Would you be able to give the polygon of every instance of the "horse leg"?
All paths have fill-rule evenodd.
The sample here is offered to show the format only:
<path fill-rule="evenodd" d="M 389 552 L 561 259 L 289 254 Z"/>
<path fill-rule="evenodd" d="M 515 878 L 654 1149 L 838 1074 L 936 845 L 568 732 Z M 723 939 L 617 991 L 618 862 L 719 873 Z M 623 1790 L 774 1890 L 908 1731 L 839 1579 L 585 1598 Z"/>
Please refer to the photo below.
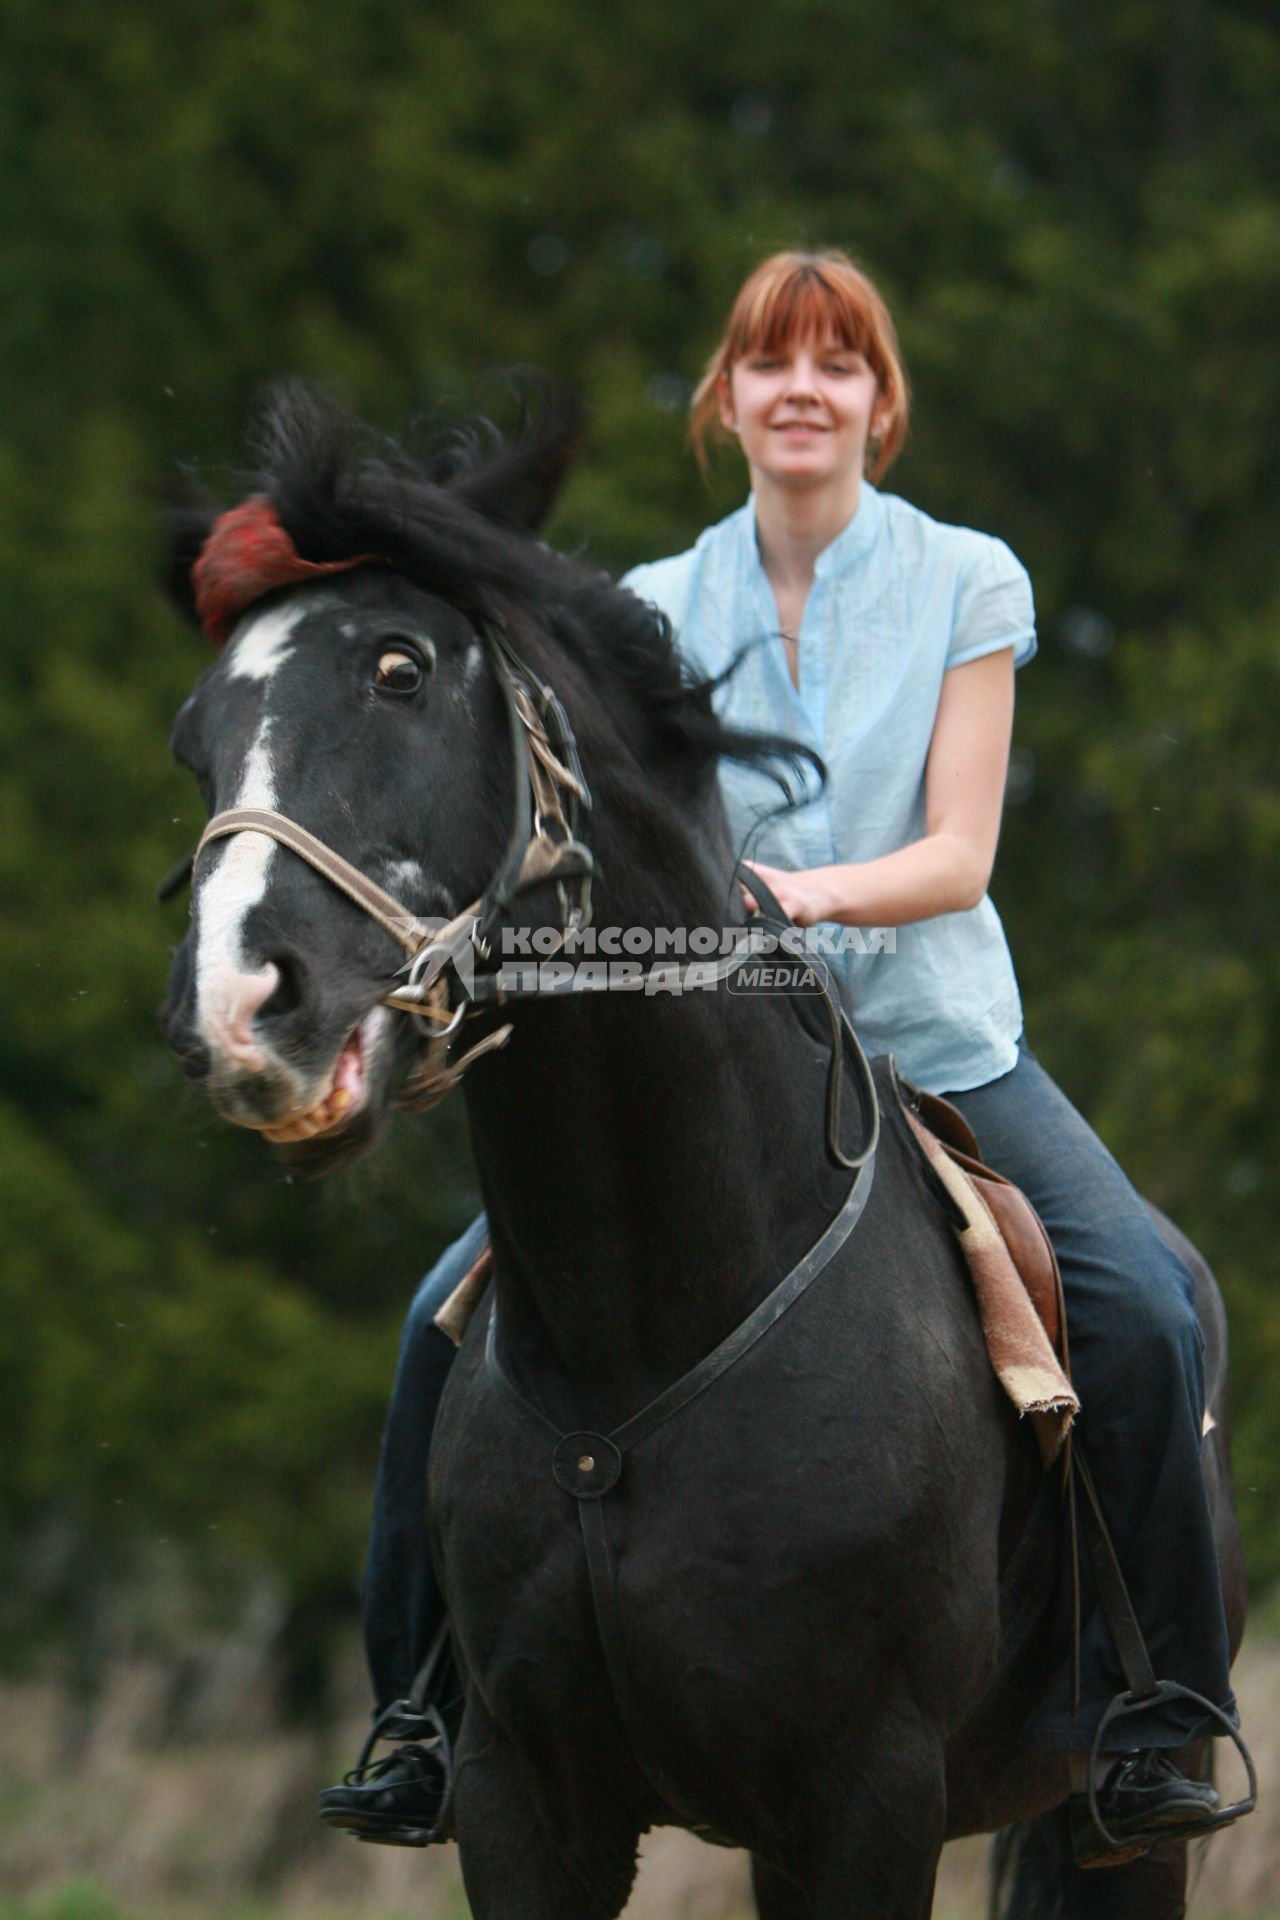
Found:
<path fill-rule="evenodd" d="M 771 1862 L 752 1855 L 752 1884 L 759 1920 L 812 1920 L 812 1909 L 808 1896 L 800 1883 Z"/>
<path fill-rule="evenodd" d="M 864 1741 L 818 1782 L 803 1864 L 796 1867 L 808 1895 L 808 1907 L 778 1908 L 785 1920 L 806 1913 L 814 1920 L 927 1920 L 932 1911 L 937 1869 L 945 1832 L 946 1795 L 944 1753 L 932 1730 L 922 1729 L 904 1712 L 886 1736 L 872 1743 Z"/>
<path fill-rule="evenodd" d="M 1144 1857 L 1121 1867 L 1081 1870 L 1068 1857 L 1062 1870 L 1063 1920 L 1182 1920 L 1186 1912 L 1187 1842 L 1176 1842 L 1154 1849 Z"/>
<path fill-rule="evenodd" d="M 489 1716 L 471 1688 L 458 1744 L 454 1812 L 465 1889 L 475 1920 L 614 1920 L 625 1906 L 634 1877 L 639 1833 L 635 1824 L 597 1782 L 610 1769 L 584 1767 L 564 1796 L 564 1831 L 553 1832 L 545 1804 L 535 1792 L 535 1769 Z"/>
<path fill-rule="evenodd" d="M 1019 1828 L 990 1911 L 1000 1920 L 1182 1920 L 1186 1912 L 1187 1842 L 1171 1842 L 1124 1866 L 1081 1870 L 1071 1856 L 1067 1809 L 1059 1807 Z"/>

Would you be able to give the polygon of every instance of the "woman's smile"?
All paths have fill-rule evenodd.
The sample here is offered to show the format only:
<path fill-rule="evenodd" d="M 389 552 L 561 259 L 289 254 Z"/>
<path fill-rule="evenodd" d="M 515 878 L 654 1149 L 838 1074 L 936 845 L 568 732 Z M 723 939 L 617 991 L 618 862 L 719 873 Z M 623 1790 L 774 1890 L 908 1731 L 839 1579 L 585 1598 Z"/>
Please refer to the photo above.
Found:
<path fill-rule="evenodd" d="M 879 382 L 862 354 L 829 335 L 799 340 L 774 351 L 746 355 L 734 363 L 725 378 L 720 394 L 721 420 L 737 434 L 758 492 L 762 481 L 774 480 L 784 486 L 825 484 L 841 494 L 840 511 L 846 519 L 856 505 L 856 492 L 879 395 Z"/>

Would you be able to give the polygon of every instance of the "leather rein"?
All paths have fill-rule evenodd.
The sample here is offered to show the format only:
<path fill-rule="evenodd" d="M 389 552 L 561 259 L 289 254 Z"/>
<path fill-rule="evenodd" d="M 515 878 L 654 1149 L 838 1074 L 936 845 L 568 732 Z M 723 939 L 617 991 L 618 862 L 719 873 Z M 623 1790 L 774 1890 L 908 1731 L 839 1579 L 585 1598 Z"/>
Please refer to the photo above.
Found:
<path fill-rule="evenodd" d="M 210 819 L 190 859 L 185 861 L 156 889 L 161 900 L 170 897 L 195 870 L 208 844 L 241 832 L 263 833 L 306 862 L 385 930 L 408 956 L 397 981 L 380 1003 L 415 1020 L 421 1038 L 418 1057 L 395 1097 L 397 1105 L 425 1110 L 446 1096 L 478 1058 L 507 1044 L 513 1030 L 509 1021 L 452 1057 L 451 1040 L 466 1018 L 514 1000 L 587 991 L 674 991 L 724 982 L 761 953 L 760 933 L 790 931 L 791 921 L 754 872 L 743 874 L 764 911 L 744 927 L 729 953 L 684 965 L 662 961 L 620 981 L 579 969 L 525 986 L 492 965 L 498 930 L 520 898 L 546 885 L 556 888 L 561 923 L 553 954 L 570 946 L 576 934 L 590 925 L 594 856 L 579 835 L 580 817 L 592 807 L 570 722 L 555 691 L 537 676 L 498 629 L 488 624 L 483 631 L 506 710 L 516 770 L 514 814 L 505 855 L 481 896 L 443 926 L 427 922 L 298 822 L 273 809 L 244 807 L 221 810 Z M 819 962 L 810 962 L 830 1030 L 831 1050 L 826 1103 L 826 1148 L 832 1164 L 851 1172 L 861 1166 L 863 1157 L 846 1155 L 839 1141 L 845 1054 L 859 1067 L 859 1097 L 866 1108 L 870 1072 L 855 1033 Z M 451 984 L 463 987 L 459 1004 L 451 1005 Z"/>
<path fill-rule="evenodd" d="M 558 952 L 590 921 L 593 856 L 578 834 L 580 813 L 592 805 L 567 716 L 552 688 L 539 681 L 502 635 L 489 627 L 485 635 L 507 710 L 517 769 L 515 818 L 505 855 L 483 895 L 442 928 L 432 927 L 300 824 L 271 809 L 231 808 L 212 816 L 191 859 L 158 889 L 162 898 L 175 891 L 212 841 L 242 832 L 263 833 L 305 861 L 379 924 L 406 952 L 405 979 L 383 997 L 382 1004 L 412 1016 L 424 1033 L 422 1053 L 398 1097 L 400 1105 L 430 1106 L 454 1088 L 471 1062 L 506 1042 L 513 1030 L 508 1022 L 450 1061 L 449 1038 L 468 1014 L 511 999 L 618 986 L 577 968 L 550 987 L 510 985 L 491 965 L 497 928 L 518 899 L 545 884 L 557 889 L 561 914 Z M 640 1757 L 634 1731 L 644 1721 L 625 1653 L 604 1499 L 622 1476 L 624 1456 L 708 1390 L 765 1336 L 826 1269 L 853 1230 L 871 1194 L 881 1118 L 870 1066 L 852 1025 L 819 964 L 810 963 L 832 1033 L 823 1129 L 829 1160 L 852 1175 L 845 1198 L 807 1253 L 714 1350 L 609 1435 L 585 1430 L 563 1432 L 513 1384 L 499 1357 L 496 1301 L 490 1311 L 484 1366 L 492 1383 L 548 1450 L 551 1475 L 577 1506 L 597 1628 L 613 1695 L 637 1765 L 653 1791 L 689 1823 L 670 1780 Z M 756 873 L 739 868 L 762 910 L 727 955 L 683 967 L 660 963 L 625 982 L 629 987 L 667 990 L 725 980 L 760 952 L 759 927 L 782 933 L 793 924 Z M 860 1149 L 848 1155 L 839 1142 L 845 1054 L 853 1062 L 862 1121 Z M 467 977 L 449 965 L 467 954 L 481 966 Z M 449 1006 L 450 979 L 460 980 L 466 997 L 455 1010 Z"/>
<path fill-rule="evenodd" d="M 488 625 L 483 632 L 505 705 L 516 767 L 514 817 L 505 854 L 483 894 L 443 926 L 426 922 L 307 829 L 276 810 L 240 807 L 220 811 L 209 820 L 191 857 L 159 886 L 158 897 L 167 899 L 195 869 L 205 849 L 212 841 L 246 831 L 265 834 L 309 864 L 388 933 L 408 955 L 400 980 L 381 1003 L 413 1017 L 420 1031 L 419 1059 L 396 1095 L 397 1105 L 422 1109 L 432 1106 L 453 1089 L 474 1060 L 506 1043 L 512 1030 L 509 1024 L 493 1031 L 455 1060 L 449 1057 L 449 1040 L 473 1006 L 450 1007 L 447 967 L 467 954 L 487 965 L 498 927 L 520 897 L 546 884 L 556 887 L 561 911 L 561 945 L 590 920 L 593 855 L 577 834 L 580 813 L 592 805 L 568 719 L 553 689 L 538 679 L 498 630 Z M 475 991 L 467 996 L 472 1002 L 499 996 Z"/>

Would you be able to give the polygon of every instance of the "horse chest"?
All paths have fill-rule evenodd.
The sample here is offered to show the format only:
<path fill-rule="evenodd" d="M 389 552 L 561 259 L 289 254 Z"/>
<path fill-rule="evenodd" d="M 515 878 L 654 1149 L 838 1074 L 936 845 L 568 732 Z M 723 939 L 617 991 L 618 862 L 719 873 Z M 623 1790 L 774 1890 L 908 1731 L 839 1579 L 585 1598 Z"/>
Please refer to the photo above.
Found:
<path fill-rule="evenodd" d="M 904 1542 L 921 1536 L 918 1492 L 870 1445 L 851 1463 L 848 1445 L 848 1382 L 822 1383 L 799 1352 L 792 1362 L 807 1419 L 770 1419 L 754 1402 L 751 1368 L 635 1451 L 601 1511 L 613 1576 L 604 1635 L 612 1628 L 634 1689 L 645 1701 L 645 1717 L 685 1743 L 718 1743 L 779 1719 L 779 1699 L 819 1688 L 836 1713 L 844 1690 L 868 1692 L 882 1647 L 905 1633 L 900 1584 Z M 438 1441 L 436 1515 L 464 1654 L 496 1711 L 529 1725 L 582 1690 L 614 1690 L 575 1499 L 555 1481 L 549 1454 L 509 1421 L 473 1381 L 443 1424 Z"/>

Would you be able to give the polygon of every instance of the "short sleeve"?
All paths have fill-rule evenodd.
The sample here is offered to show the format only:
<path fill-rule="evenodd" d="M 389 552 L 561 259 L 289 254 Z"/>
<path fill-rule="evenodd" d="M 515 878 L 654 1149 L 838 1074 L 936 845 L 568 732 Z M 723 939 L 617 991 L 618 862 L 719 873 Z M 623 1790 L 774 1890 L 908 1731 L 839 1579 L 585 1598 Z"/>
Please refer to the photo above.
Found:
<path fill-rule="evenodd" d="M 1007 545 L 1001 540 L 985 536 L 960 573 L 955 600 L 953 628 L 945 667 L 949 669 L 1012 646 L 1015 668 L 1026 664 L 1037 650 L 1033 596 L 1029 575 Z"/>

